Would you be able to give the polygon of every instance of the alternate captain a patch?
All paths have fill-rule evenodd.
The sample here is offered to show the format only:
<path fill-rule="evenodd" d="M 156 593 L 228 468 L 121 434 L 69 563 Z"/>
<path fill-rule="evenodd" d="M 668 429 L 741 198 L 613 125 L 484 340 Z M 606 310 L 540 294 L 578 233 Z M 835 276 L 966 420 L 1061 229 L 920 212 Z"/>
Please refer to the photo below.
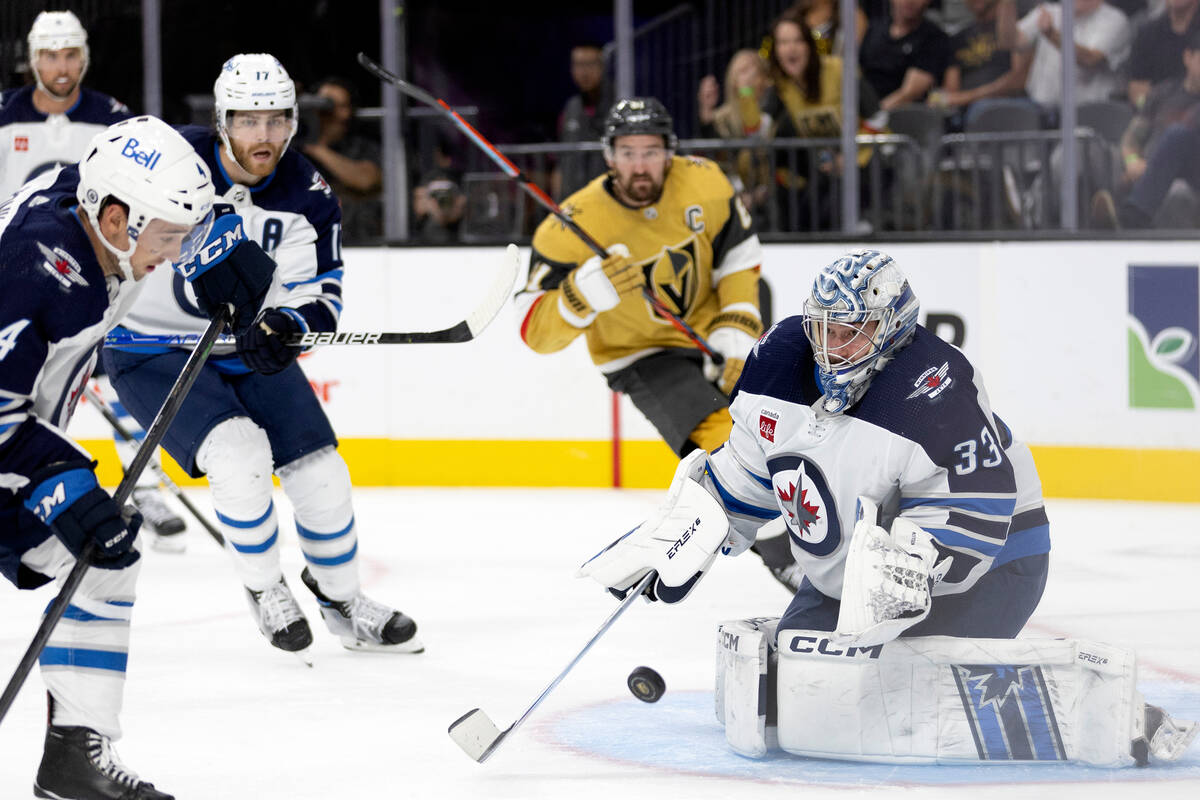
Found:
<path fill-rule="evenodd" d="M 1039 665 L 950 665 L 980 760 L 1047 761 L 1067 761 L 1061 734 L 1054 712 L 1044 674 Z"/>

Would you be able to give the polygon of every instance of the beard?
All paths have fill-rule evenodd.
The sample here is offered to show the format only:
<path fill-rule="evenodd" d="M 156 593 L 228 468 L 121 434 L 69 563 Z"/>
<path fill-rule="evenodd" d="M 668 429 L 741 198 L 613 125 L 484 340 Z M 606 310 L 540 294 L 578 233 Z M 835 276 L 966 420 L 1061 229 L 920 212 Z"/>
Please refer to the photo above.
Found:
<path fill-rule="evenodd" d="M 649 205 L 656 201 L 662 193 L 663 182 L 656 182 L 651 175 L 644 173 L 629 175 L 628 180 L 623 180 L 618 174 L 615 178 L 615 183 L 626 200 L 638 205 Z"/>
<path fill-rule="evenodd" d="M 253 175 L 260 178 L 270 175 L 278 164 L 283 152 L 282 144 L 270 143 L 241 144 L 230 137 L 229 142 L 233 157 L 238 165 Z M 270 150 L 272 156 L 263 162 L 251 157 L 251 154 L 261 150 Z"/>
<path fill-rule="evenodd" d="M 77 78 L 70 81 L 64 88 L 60 88 L 53 82 L 44 82 L 44 86 L 47 93 L 57 100 L 67 100 L 71 95 L 79 86 L 80 80 Z"/>

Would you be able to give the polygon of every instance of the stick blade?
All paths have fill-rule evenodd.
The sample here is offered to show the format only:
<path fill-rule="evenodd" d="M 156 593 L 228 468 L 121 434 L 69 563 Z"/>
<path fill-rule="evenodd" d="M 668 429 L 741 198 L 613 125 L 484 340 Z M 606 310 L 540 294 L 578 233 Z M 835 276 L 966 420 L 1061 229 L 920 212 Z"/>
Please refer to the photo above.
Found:
<path fill-rule="evenodd" d="M 480 305 L 465 321 L 471 338 L 478 336 L 495 318 L 513 295 L 521 272 L 521 260 L 519 248 L 514 244 L 508 244 L 500 263 L 500 268 L 486 298 Z"/>
<path fill-rule="evenodd" d="M 503 735 L 486 714 L 480 708 L 474 708 L 449 725 L 448 733 L 454 742 L 470 757 L 477 762 L 483 761 Z"/>

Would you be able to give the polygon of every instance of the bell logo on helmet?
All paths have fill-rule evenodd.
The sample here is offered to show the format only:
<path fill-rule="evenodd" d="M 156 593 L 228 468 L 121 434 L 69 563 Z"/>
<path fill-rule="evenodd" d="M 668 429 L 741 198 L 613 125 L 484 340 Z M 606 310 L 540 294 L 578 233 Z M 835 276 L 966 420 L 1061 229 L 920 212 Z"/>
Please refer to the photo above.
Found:
<path fill-rule="evenodd" d="M 144 150 L 139 150 L 140 143 L 137 139 L 130 137 L 120 152 L 123 157 L 130 159 L 149 170 L 153 171 L 161 157 L 160 151 L 148 149 Z"/>

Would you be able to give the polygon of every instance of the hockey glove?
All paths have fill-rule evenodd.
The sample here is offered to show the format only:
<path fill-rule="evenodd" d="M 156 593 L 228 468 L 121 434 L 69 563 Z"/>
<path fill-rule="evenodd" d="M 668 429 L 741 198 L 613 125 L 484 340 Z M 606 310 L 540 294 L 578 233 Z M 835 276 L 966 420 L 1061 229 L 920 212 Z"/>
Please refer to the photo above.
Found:
<path fill-rule="evenodd" d="M 939 553 L 930 534 L 909 520 L 897 516 L 889 532 L 876 524 L 878 506 L 861 496 L 858 500 L 858 519 L 851 538 L 844 568 L 843 585 L 837 628 L 833 638 L 837 644 L 865 647 L 886 643 L 923 620 L 931 609 L 933 588 L 949 571 L 953 558 L 947 557 L 938 562 Z"/>
<path fill-rule="evenodd" d="M 207 242 L 192 261 L 175 266 L 192 284 L 200 309 L 211 318 L 216 315 L 222 305 L 231 304 L 234 308 L 233 331 L 239 334 L 251 326 L 270 288 L 276 264 L 258 244 L 245 236 L 243 219 L 228 206 L 223 204 L 214 208 L 215 213 L 220 214 L 213 223 Z"/>
<path fill-rule="evenodd" d="M 703 450 L 696 450 L 681 462 L 666 499 L 655 515 L 614 542 L 580 567 L 576 577 L 591 577 L 621 599 L 652 570 L 658 573 L 644 594 L 650 599 L 673 603 L 684 600 L 712 564 L 719 549 L 725 542 L 729 526 L 723 507 L 699 482 L 704 473 L 707 455 Z"/>
<path fill-rule="evenodd" d="M 127 522 L 110 495 L 98 486 L 94 471 L 96 463 L 79 460 L 52 464 L 36 472 L 21 491 L 25 507 L 50 528 L 71 553 L 78 558 L 89 538 L 98 543 L 92 564 L 103 569 L 122 569 L 136 562 L 140 555 L 133 545 L 143 517 L 133 509 Z"/>
<path fill-rule="evenodd" d="M 284 340 L 289 336 L 304 331 L 298 313 L 291 309 L 270 308 L 265 310 L 248 330 L 236 337 L 237 356 L 249 367 L 260 374 L 269 375 L 280 372 L 294 363 L 302 349 L 285 344 Z"/>
<path fill-rule="evenodd" d="M 624 296 L 640 291 L 645 282 L 645 275 L 641 268 L 631 262 L 628 248 L 622 244 L 615 244 L 609 248 L 610 255 L 602 260 L 598 255 L 592 257 L 568 274 L 561 284 L 562 293 L 559 302 L 560 313 L 571 324 L 577 327 L 585 327 L 593 321 L 598 313 L 610 310 L 616 307 Z"/>
<path fill-rule="evenodd" d="M 744 367 L 746 357 L 762 332 L 762 324 L 758 317 L 749 313 L 724 311 L 716 316 L 707 338 L 712 348 L 724 357 L 724 363 L 718 367 L 706 354 L 704 362 L 705 377 L 717 385 L 721 392 L 727 395 L 731 394 Z"/>

